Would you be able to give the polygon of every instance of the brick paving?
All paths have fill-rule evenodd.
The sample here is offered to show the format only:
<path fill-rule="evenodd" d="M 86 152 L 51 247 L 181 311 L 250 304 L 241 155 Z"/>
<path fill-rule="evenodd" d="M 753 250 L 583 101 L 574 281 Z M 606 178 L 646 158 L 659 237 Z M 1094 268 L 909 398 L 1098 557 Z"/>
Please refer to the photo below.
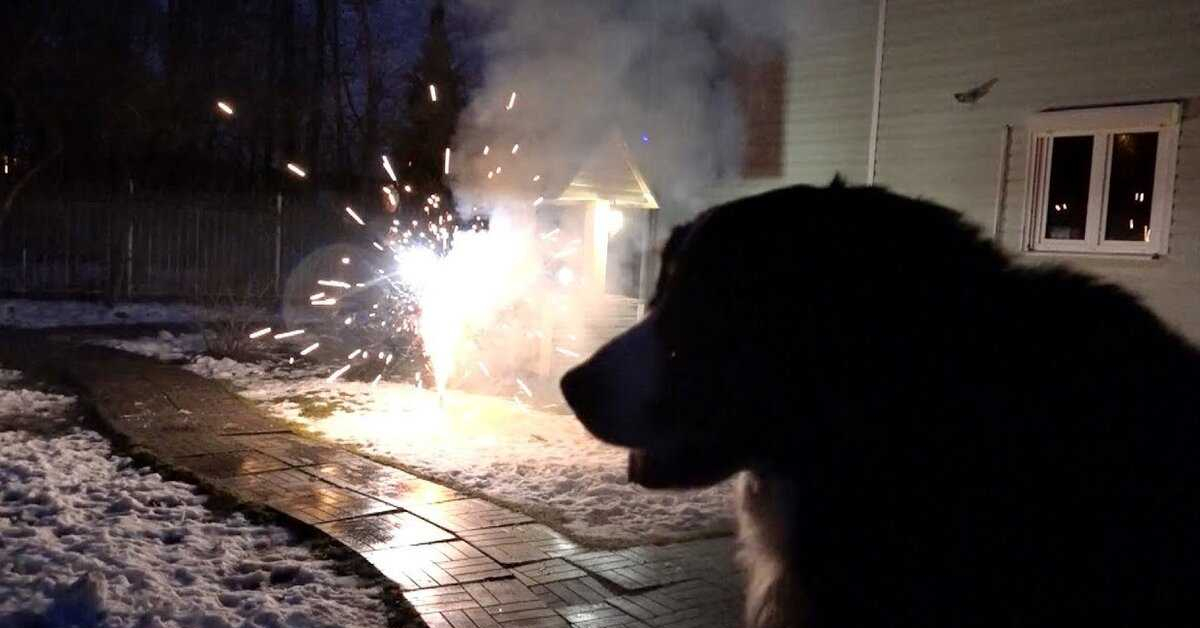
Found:
<path fill-rule="evenodd" d="M 726 538 L 612 550 L 587 548 L 526 515 L 379 463 L 333 445 L 293 433 L 284 421 L 266 415 L 221 385 L 166 364 L 93 347 L 72 351 L 68 372 L 109 425 L 135 447 L 198 476 L 206 484 L 250 502 L 262 504 L 318 529 L 358 552 L 403 591 L 406 598 L 431 628 L 732 628 L 738 625 L 740 578 L 732 560 L 732 540 Z"/>

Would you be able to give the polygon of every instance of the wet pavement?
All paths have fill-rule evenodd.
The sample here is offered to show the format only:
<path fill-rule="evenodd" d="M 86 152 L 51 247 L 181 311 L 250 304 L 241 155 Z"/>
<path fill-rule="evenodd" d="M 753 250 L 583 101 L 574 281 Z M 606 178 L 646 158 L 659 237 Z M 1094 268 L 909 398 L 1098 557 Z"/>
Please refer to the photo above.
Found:
<path fill-rule="evenodd" d="M 527 515 L 406 473 L 334 445 L 294 433 L 285 421 L 267 415 L 223 385 L 171 365 L 96 347 L 72 347 L 57 359 L 111 429 L 129 441 L 130 446 L 172 466 L 184 468 L 209 487 L 270 508 L 316 528 L 359 553 L 403 590 L 405 596 L 431 628 L 621 627 L 625 626 L 688 627 L 732 627 L 738 624 L 741 582 L 732 560 L 732 540 L 728 537 L 666 545 L 600 551 L 580 544 Z"/>

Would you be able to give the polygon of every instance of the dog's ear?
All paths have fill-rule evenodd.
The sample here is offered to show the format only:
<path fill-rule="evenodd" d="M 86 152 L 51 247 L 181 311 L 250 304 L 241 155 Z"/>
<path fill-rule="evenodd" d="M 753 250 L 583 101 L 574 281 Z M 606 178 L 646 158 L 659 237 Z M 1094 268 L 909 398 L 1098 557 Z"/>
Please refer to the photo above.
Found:
<path fill-rule="evenodd" d="M 828 187 L 832 189 L 838 190 L 846 188 L 846 184 L 842 174 L 839 171 L 835 176 L 831 182 Z"/>

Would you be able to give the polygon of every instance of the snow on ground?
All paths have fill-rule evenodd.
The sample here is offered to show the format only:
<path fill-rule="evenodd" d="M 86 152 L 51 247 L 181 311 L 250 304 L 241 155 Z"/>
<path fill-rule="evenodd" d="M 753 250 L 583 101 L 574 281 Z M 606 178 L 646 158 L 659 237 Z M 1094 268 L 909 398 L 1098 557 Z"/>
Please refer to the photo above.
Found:
<path fill-rule="evenodd" d="M 203 334 L 173 334 L 168 331 L 164 330 L 159 332 L 157 336 L 132 339 L 112 339 L 108 338 L 92 340 L 88 343 L 133 353 L 166 361 L 180 361 L 204 349 L 205 343 Z"/>
<path fill-rule="evenodd" d="M 190 323 L 217 320 L 228 317 L 232 311 L 228 308 L 211 308 L 181 303 L 157 303 L 151 302 L 119 303 L 111 307 L 99 302 L 58 300 L 0 299 L 0 325 L 19 328 L 47 328 L 69 326 L 86 326 L 154 323 Z M 266 315 L 251 308 L 238 308 L 238 315 Z"/>
<path fill-rule="evenodd" d="M 0 392 L 0 399 L 30 399 L 29 405 L 0 404 L 0 627 L 48 627 L 179 628 L 377 626 L 386 623 L 377 588 L 364 588 L 357 578 L 336 575 L 332 563 L 316 558 L 306 544 L 297 542 L 285 528 L 249 523 L 242 515 L 218 516 L 204 506 L 204 498 L 187 484 L 169 481 L 112 453 L 106 440 L 96 433 L 74 427 L 62 411 L 74 401 L 71 397 L 15 388 L 12 377 Z M 57 433 L 40 435 L 10 428 L 24 420 L 31 408 L 63 426 Z"/>

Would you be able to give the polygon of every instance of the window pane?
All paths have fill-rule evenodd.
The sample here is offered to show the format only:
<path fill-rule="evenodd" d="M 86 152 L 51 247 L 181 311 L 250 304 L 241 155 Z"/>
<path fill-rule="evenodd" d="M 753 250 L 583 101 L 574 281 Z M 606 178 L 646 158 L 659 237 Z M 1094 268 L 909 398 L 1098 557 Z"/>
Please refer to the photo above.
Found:
<path fill-rule="evenodd" d="M 1081 240 L 1085 237 L 1094 137 L 1090 136 L 1054 137 L 1051 146 L 1051 167 L 1047 206 L 1045 210 L 1047 216 L 1045 238 L 1050 239 Z"/>
<path fill-rule="evenodd" d="M 1108 201 L 1108 210 L 1105 228 L 1105 239 L 1124 241 L 1150 241 L 1150 223 L 1158 141 L 1158 133 L 1154 132 L 1114 134 L 1113 142 Z"/>

